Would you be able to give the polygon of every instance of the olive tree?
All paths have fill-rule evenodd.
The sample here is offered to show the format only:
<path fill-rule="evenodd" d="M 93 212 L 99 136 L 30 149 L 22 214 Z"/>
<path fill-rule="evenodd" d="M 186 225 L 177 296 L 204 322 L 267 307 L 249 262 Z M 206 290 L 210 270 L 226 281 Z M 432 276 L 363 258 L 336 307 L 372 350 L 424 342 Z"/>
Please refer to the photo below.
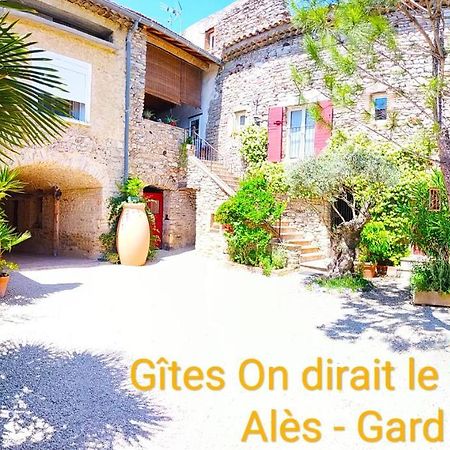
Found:
<path fill-rule="evenodd" d="M 332 141 L 328 149 L 319 157 L 306 160 L 295 165 L 288 171 L 289 183 L 293 197 L 302 199 L 322 215 L 323 223 L 330 223 L 329 216 L 329 208 L 333 209 L 340 220 L 338 224 L 329 228 L 332 256 L 332 261 L 329 268 L 331 276 L 338 276 L 348 273 L 353 273 L 355 269 L 356 250 L 360 241 L 361 233 L 365 225 L 371 219 L 371 211 L 380 199 L 381 193 L 396 186 L 399 180 L 399 172 L 393 163 L 384 155 L 382 151 L 365 137 L 361 136 L 349 139 L 339 134 Z M 337 201 L 342 201 L 348 206 L 349 216 L 345 217 L 337 206 Z"/>
<path fill-rule="evenodd" d="M 414 122 L 407 124 L 412 127 L 432 129 L 438 149 L 438 161 L 444 175 L 447 193 L 450 199 L 450 118 L 445 104 L 450 92 L 445 68 L 448 54 L 445 39 L 445 9 L 448 2 L 429 0 L 292 0 L 294 23 L 303 33 L 303 47 L 310 63 L 310 68 L 293 68 L 293 75 L 302 96 L 307 89 L 320 85 L 321 93 L 332 99 L 336 106 L 353 113 L 355 124 L 401 147 L 404 143 L 395 141 L 393 130 L 398 123 L 395 111 L 389 117 L 387 130 L 382 130 L 366 119 L 372 113 L 368 110 L 360 111 L 359 101 L 367 83 L 383 85 L 406 105 L 418 112 Z M 407 20 L 417 32 L 418 40 L 414 44 L 423 58 L 418 62 L 412 60 L 407 45 L 400 44 L 394 18 Z M 422 67 L 425 71 L 414 71 L 414 64 L 422 64 L 423 59 L 429 66 Z M 317 104 L 311 108 L 316 110 L 315 116 L 320 117 Z M 392 76 L 385 77 L 387 66 Z M 410 39 L 408 34 L 403 39 Z"/>

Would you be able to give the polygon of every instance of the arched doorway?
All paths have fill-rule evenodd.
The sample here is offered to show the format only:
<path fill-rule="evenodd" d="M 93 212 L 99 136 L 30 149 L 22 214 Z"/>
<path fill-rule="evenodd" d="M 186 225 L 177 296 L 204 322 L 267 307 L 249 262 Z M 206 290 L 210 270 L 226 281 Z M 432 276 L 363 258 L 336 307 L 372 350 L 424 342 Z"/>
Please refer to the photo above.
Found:
<path fill-rule="evenodd" d="M 24 193 L 13 195 L 5 204 L 5 210 L 10 223 L 20 231 L 30 230 L 32 238 L 18 246 L 17 251 L 36 254 L 93 257 L 97 256 L 100 250 L 99 241 L 99 236 L 104 230 L 106 219 L 105 206 L 102 183 L 92 175 L 82 170 L 63 165 L 56 162 L 37 162 L 17 167 L 19 177 L 25 184 Z"/>

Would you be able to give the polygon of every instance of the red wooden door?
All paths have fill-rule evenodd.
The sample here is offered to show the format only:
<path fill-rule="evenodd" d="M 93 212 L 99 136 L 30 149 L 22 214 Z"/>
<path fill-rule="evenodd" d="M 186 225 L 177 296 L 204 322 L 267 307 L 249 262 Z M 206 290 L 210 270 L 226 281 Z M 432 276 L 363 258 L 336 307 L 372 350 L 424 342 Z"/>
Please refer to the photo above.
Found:
<path fill-rule="evenodd" d="M 149 208 L 153 214 L 155 219 L 155 229 L 154 231 L 158 239 L 157 245 L 160 249 L 162 245 L 163 221 L 163 192 L 144 192 L 144 197 L 146 198 L 147 202 Z"/>

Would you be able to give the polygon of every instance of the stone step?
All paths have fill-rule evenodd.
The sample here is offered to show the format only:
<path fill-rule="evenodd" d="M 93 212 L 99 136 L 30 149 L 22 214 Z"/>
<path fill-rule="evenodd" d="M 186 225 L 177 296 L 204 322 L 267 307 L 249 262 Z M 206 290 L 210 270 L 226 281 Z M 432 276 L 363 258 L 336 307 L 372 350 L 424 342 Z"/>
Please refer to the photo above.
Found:
<path fill-rule="evenodd" d="M 304 246 L 304 244 L 301 248 L 301 254 L 303 255 L 305 254 L 320 253 L 320 248 L 316 246 L 310 245 L 312 246 Z"/>
<path fill-rule="evenodd" d="M 281 232 L 281 236 L 282 240 L 287 241 L 300 241 L 305 240 L 303 237 L 302 233 L 297 232 L 295 233 L 285 233 Z"/>
<path fill-rule="evenodd" d="M 280 229 L 282 234 L 283 233 L 287 234 L 290 233 L 294 233 L 298 232 L 297 228 L 293 226 L 289 225 L 291 226 L 282 225 Z M 278 223 L 277 225 L 277 229 L 279 227 Z"/>
<path fill-rule="evenodd" d="M 311 253 L 303 255 L 302 254 L 300 258 L 302 263 L 305 262 L 317 261 L 325 259 L 325 257 L 322 253 L 318 252 L 316 253 Z"/>
<path fill-rule="evenodd" d="M 285 242 L 289 244 L 293 244 L 298 246 L 307 247 L 312 246 L 312 241 L 300 238 L 299 239 L 295 239 L 283 240 Z"/>

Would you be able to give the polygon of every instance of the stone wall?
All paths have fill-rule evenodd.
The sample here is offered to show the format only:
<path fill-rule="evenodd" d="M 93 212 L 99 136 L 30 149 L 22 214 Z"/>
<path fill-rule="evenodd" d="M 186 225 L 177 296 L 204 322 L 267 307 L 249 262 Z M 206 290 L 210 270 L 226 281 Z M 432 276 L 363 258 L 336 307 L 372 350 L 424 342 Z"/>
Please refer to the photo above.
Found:
<path fill-rule="evenodd" d="M 283 217 L 289 220 L 291 225 L 301 232 L 305 240 L 311 240 L 314 244 L 318 245 L 322 253 L 326 256 L 330 256 L 330 247 L 329 230 L 331 223 L 331 212 L 329 206 L 325 205 L 317 204 L 313 207 L 299 200 L 289 202 Z"/>
<path fill-rule="evenodd" d="M 194 245 L 195 241 L 195 193 L 185 189 L 185 170 L 179 167 L 180 146 L 186 137 L 186 131 L 181 128 L 143 118 L 145 87 L 147 37 L 140 29 L 133 37 L 132 46 L 132 72 L 131 95 L 130 124 L 130 173 L 141 178 L 147 186 L 164 190 L 164 212 L 162 246 L 167 249 L 178 248 Z"/>
<path fill-rule="evenodd" d="M 31 39 L 37 42 L 36 47 L 92 64 L 90 119 L 89 124 L 70 122 L 64 135 L 47 145 L 25 148 L 13 157 L 12 166 L 19 168 L 23 180 L 28 183 L 27 192 L 31 193 L 35 188 L 47 191 L 56 184 L 63 190 L 61 209 L 61 253 L 94 257 L 98 256 L 99 250 L 98 236 L 107 229 L 107 199 L 116 189 L 116 183 L 121 180 L 123 163 L 124 100 L 125 82 L 125 38 L 127 30 L 117 22 L 100 16 L 89 10 L 64 0 L 42 0 L 47 4 L 86 19 L 110 29 L 113 33 L 113 44 L 99 42 L 62 29 L 26 18 L 21 18 L 14 29 L 21 34 L 32 33 Z M 53 199 L 45 197 L 43 210 L 44 224 L 42 229 L 31 229 L 35 237 L 23 245 L 23 250 L 39 253 L 50 254 L 52 249 L 53 223 Z M 95 192 L 86 189 L 84 182 L 88 178 L 95 181 Z M 28 206 L 23 205 L 25 215 Z M 69 184 L 71 192 L 76 194 L 68 194 Z"/>
<path fill-rule="evenodd" d="M 200 169 L 197 165 L 190 162 L 188 166 L 187 179 L 187 185 L 196 190 L 196 237 L 195 248 L 203 254 L 217 258 L 226 258 L 226 242 L 221 227 L 214 222 L 214 215 L 217 208 L 229 197 L 212 179 L 209 175 Z"/>
<path fill-rule="evenodd" d="M 236 112 L 244 110 L 251 121 L 254 116 L 260 117 L 263 124 L 267 124 L 269 107 L 283 106 L 286 112 L 283 125 L 283 155 L 285 164 L 290 165 L 286 153 L 288 142 L 287 132 L 289 108 L 299 106 L 299 93 L 292 79 L 291 66 L 296 67 L 300 71 L 311 66 L 302 48 L 302 37 L 286 23 L 286 9 L 277 2 L 273 2 L 272 8 L 259 1 L 248 0 L 237 3 L 224 14 L 216 15 L 216 38 L 225 62 L 216 79 L 215 94 L 210 104 L 207 131 L 207 140 L 218 149 L 222 162 L 238 176 L 243 174 L 244 168 L 239 150 L 240 142 L 233 127 Z M 383 136 L 403 144 L 421 130 L 420 123 L 429 124 L 429 120 L 418 107 L 399 95 L 399 91 L 405 92 L 419 104 L 423 102 L 423 95 L 415 80 L 422 81 L 431 74 L 431 62 L 424 50 L 423 38 L 403 16 L 394 13 L 390 19 L 400 34 L 399 44 L 403 54 L 402 71 L 388 58 L 382 59 L 378 71 L 374 77 L 365 77 L 365 88 L 354 111 L 343 108 L 334 108 L 333 128 L 355 133 L 364 132 L 381 143 L 386 141 Z M 322 251 L 328 252 L 329 245 L 325 227 L 314 210 L 309 210 L 304 207 L 294 209 L 289 214 L 293 222 L 309 237 L 320 243 Z M 372 108 L 372 95 L 380 92 L 386 92 L 389 103 L 388 107 L 390 116 L 395 116 L 396 126 L 391 130 L 389 119 L 386 123 L 365 122 L 364 113 Z M 305 93 L 307 100 L 313 102 L 326 99 L 319 74 L 316 70 L 312 89 Z M 267 16 L 261 19 L 259 7 L 267 11 Z M 376 132 L 369 132 L 367 125 L 375 128 Z"/>

